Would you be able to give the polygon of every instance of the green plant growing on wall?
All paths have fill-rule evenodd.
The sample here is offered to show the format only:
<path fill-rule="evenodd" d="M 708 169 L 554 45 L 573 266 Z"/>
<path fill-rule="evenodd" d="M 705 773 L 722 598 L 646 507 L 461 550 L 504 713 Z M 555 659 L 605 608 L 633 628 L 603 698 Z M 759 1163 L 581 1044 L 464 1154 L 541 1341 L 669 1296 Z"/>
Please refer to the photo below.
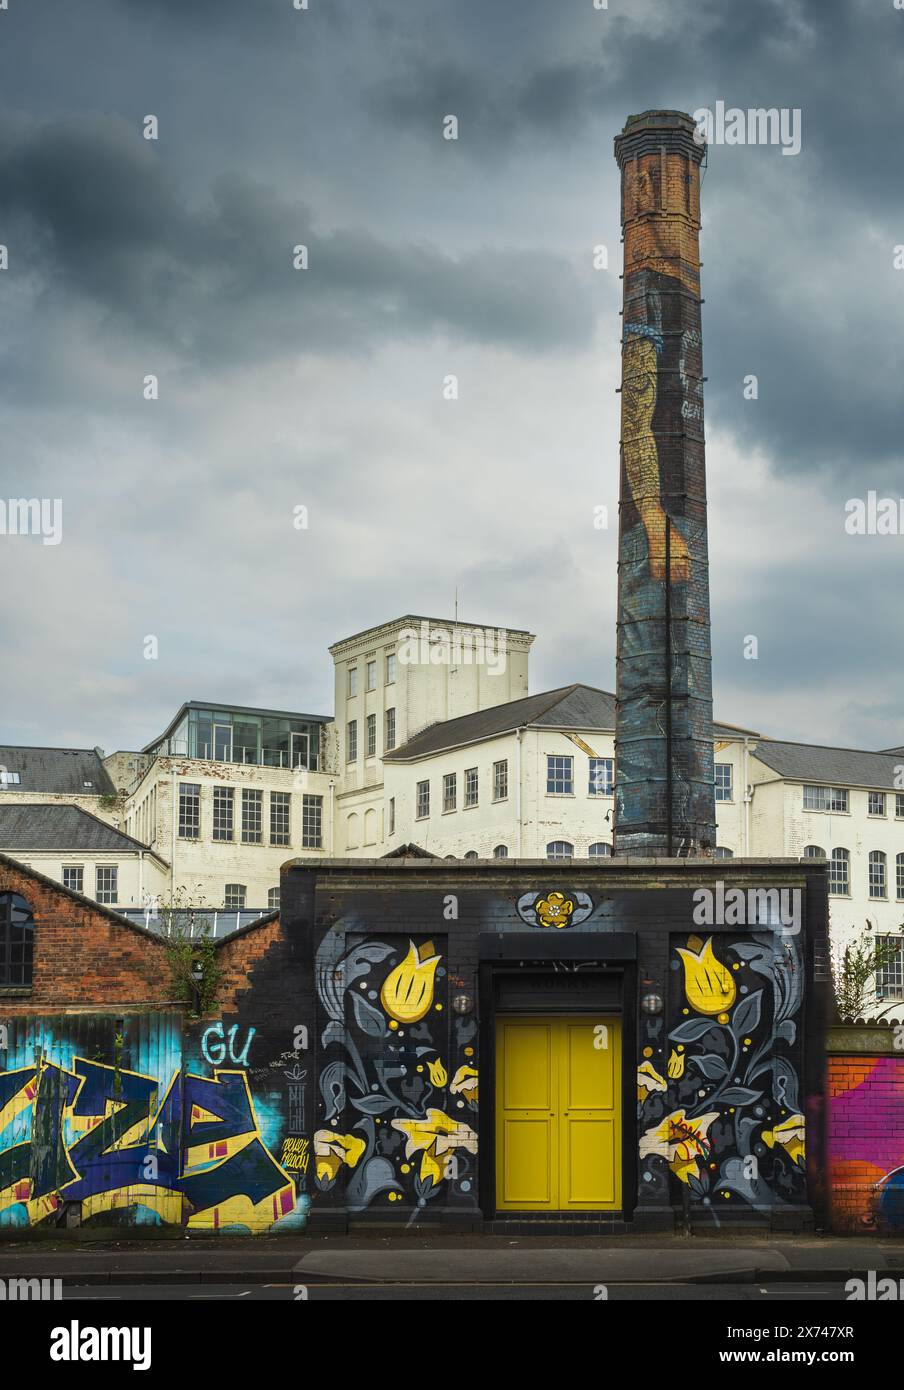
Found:
<path fill-rule="evenodd" d="M 860 935 L 854 941 L 843 946 L 838 943 L 833 944 L 831 963 L 835 1001 L 840 1021 L 847 1022 L 864 1019 L 868 1013 L 876 1010 L 876 974 L 897 955 L 898 945 L 878 942 L 868 922 Z M 904 923 L 899 931 L 904 930 Z"/>
<path fill-rule="evenodd" d="M 194 898 L 183 886 L 171 894 L 168 904 L 159 904 L 158 913 L 163 922 L 163 933 L 166 939 L 169 961 L 177 996 L 191 1005 L 194 1013 L 199 1016 L 209 1011 L 215 1005 L 221 972 L 218 967 L 215 941 L 210 932 L 209 924 L 202 919 L 198 930 L 200 911 L 206 906 L 203 897 Z"/>

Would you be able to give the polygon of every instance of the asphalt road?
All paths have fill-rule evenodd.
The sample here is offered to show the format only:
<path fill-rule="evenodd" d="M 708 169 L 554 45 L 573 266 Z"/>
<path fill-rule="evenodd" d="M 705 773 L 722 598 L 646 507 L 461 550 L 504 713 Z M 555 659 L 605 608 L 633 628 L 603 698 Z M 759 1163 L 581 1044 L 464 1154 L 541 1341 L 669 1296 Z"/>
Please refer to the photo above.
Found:
<path fill-rule="evenodd" d="M 405 1302 L 409 1301 L 601 1301 L 601 1288 L 571 1283 L 547 1284 L 474 1284 L 384 1285 L 338 1284 L 305 1286 L 288 1284 L 210 1284 L 184 1283 L 171 1285 L 162 1284 L 64 1287 L 63 1300 L 99 1303 L 130 1301 L 214 1301 L 218 1302 L 277 1301 Z M 642 1283 L 606 1285 L 607 1301 L 645 1302 L 654 1300 L 706 1302 L 722 1301 L 743 1302 L 845 1301 L 843 1283 L 795 1282 L 770 1285 Z"/>

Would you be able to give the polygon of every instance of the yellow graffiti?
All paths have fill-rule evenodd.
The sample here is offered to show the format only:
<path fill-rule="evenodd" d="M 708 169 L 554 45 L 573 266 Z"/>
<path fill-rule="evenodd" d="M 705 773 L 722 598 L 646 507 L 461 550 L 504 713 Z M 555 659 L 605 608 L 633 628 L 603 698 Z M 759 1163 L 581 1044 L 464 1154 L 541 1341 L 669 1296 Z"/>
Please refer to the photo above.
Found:
<path fill-rule="evenodd" d="M 631 498 L 636 506 L 647 535 L 650 573 L 653 579 L 663 579 L 665 575 L 665 549 L 666 515 L 661 498 L 662 489 L 657 448 L 652 426 L 657 394 L 658 359 L 655 345 L 649 337 L 629 334 L 626 330 L 623 361 L 622 422 L 623 456 Z M 688 579 L 689 559 L 685 540 L 673 523 L 670 538 L 670 577 L 673 583 Z"/>

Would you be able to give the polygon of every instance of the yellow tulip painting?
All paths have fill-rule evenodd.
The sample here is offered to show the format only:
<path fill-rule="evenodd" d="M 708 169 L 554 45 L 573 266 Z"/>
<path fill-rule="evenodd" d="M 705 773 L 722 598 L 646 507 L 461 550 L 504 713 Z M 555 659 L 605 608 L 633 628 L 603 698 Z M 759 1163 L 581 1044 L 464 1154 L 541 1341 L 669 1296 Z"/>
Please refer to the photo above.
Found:
<path fill-rule="evenodd" d="M 478 1070 L 472 1066 L 466 1064 L 459 1067 L 456 1071 L 449 1089 L 452 1095 L 462 1095 L 467 1102 L 476 1103 L 478 1099 Z"/>
<path fill-rule="evenodd" d="M 430 1081 L 432 1086 L 441 1089 L 446 1086 L 448 1079 L 448 1074 L 440 1058 L 437 1058 L 427 1062 L 427 1068 Z"/>
<path fill-rule="evenodd" d="M 433 1002 L 435 975 L 441 956 L 433 954 L 433 943 L 429 942 L 419 947 L 410 941 L 408 952 L 404 960 L 390 972 L 383 983 L 380 993 L 381 1002 L 386 1013 L 393 1019 L 402 1024 L 414 1024 L 426 1016 Z"/>
<path fill-rule="evenodd" d="M 342 1135 L 331 1130 L 323 1129 L 316 1132 L 314 1136 L 314 1149 L 316 1176 L 319 1183 L 330 1184 L 334 1181 L 340 1167 L 345 1164 L 351 1168 L 355 1167 L 367 1147 L 365 1140 L 359 1136 L 348 1134 Z"/>
<path fill-rule="evenodd" d="M 701 946 L 698 938 L 692 936 L 689 940 L 689 949 L 676 948 L 684 964 L 684 977 L 685 993 L 689 1003 L 697 1012 L 706 1015 L 717 1015 L 728 1012 L 734 1002 L 736 995 L 736 985 L 731 973 L 716 957 L 713 950 L 711 937 Z"/>

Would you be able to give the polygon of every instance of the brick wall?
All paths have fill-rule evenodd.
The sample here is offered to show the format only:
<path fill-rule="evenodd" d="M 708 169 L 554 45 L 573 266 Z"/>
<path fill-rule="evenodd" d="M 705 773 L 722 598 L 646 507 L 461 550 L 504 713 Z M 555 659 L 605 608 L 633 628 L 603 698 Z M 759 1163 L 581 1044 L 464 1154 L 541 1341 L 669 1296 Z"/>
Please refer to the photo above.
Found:
<path fill-rule="evenodd" d="M 828 1057 L 827 1140 L 829 1159 L 831 1216 L 833 1229 L 839 1234 L 894 1233 L 904 1229 L 904 1055 L 832 1055 Z"/>
<path fill-rule="evenodd" d="M 174 994 L 165 945 L 160 938 L 130 923 L 5 856 L 0 856 L 0 891 L 20 894 L 32 908 L 35 924 L 33 984 L 29 992 L 0 990 L 0 1004 L 5 1017 L 53 1013 L 65 1008 L 129 1006 L 151 1009 L 172 1007 Z"/>

